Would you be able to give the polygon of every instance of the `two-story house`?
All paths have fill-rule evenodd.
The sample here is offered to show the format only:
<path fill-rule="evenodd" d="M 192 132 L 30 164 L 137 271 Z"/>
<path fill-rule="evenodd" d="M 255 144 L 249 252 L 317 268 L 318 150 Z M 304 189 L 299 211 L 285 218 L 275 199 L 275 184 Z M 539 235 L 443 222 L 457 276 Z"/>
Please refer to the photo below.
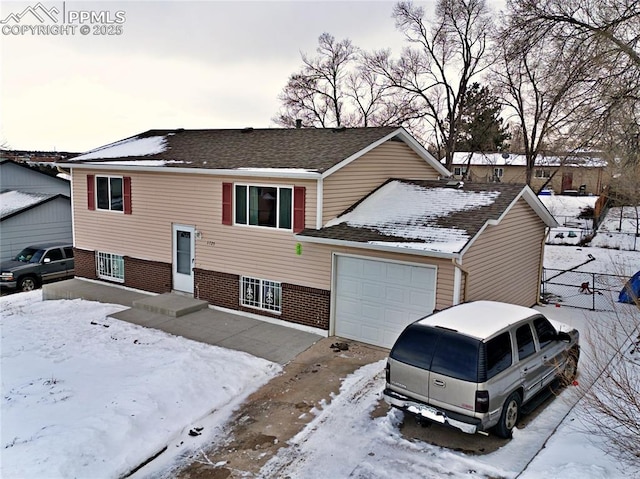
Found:
<path fill-rule="evenodd" d="M 536 304 L 546 228 L 557 224 L 530 189 L 524 185 L 462 184 L 448 180 L 449 172 L 402 127 L 324 129 L 153 130 L 101 147 L 60 164 L 72 174 L 75 260 L 76 276 L 108 281 L 158 293 L 174 291 L 204 299 L 215 306 L 312 327 L 324 332 L 389 347 L 406 324 L 435 310 L 472 299 L 493 299 L 528 305 Z"/>

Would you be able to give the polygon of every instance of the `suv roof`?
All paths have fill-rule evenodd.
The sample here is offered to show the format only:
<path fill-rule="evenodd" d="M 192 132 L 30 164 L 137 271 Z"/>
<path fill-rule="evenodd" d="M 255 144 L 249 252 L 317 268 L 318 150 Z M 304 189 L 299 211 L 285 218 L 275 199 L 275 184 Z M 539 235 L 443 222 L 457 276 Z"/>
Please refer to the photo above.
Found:
<path fill-rule="evenodd" d="M 521 306 L 498 302 L 488 301 L 476 301 L 457 305 L 426 317 L 418 321 L 417 324 L 447 328 L 481 340 L 487 339 L 500 330 L 523 319 L 539 314 L 537 310 Z"/>

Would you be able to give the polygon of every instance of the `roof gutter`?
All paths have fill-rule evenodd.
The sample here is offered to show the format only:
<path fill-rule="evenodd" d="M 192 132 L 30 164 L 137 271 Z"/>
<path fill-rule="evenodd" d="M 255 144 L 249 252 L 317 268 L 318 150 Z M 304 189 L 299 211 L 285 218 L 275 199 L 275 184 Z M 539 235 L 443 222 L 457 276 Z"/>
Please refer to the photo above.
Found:
<path fill-rule="evenodd" d="M 388 246 L 376 244 L 352 241 L 339 240 L 330 238 L 320 238 L 296 234 L 294 237 L 296 241 L 319 244 L 353 248 L 379 251 L 414 255 L 419 256 L 449 259 L 455 260 L 461 257 L 459 253 L 450 253 L 431 251 L 417 250 L 409 248 L 403 248 L 395 246 Z"/>
<path fill-rule="evenodd" d="M 320 172 L 312 171 L 278 171 L 278 169 L 268 170 L 218 169 L 196 168 L 165 167 L 161 166 L 142 166 L 115 164 L 59 163 L 53 163 L 56 167 L 67 169 L 79 168 L 86 169 L 114 171 L 128 171 L 147 172 L 171 174 L 175 173 L 182 174 L 197 174 L 217 176 L 257 177 L 308 179 L 316 180 L 323 177 Z"/>

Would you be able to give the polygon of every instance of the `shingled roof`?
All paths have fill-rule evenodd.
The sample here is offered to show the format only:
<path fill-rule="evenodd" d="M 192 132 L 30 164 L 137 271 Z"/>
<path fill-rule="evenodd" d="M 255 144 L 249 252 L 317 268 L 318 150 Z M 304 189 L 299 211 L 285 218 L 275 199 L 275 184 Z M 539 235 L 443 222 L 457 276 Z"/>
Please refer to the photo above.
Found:
<path fill-rule="evenodd" d="M 320 229 L 304 229 L 299 236 L 313 242 L 338 241 L 401 248 L 417 251 L 448 254 L 460 253 L 490 220 L 498 220 L 519 197 L 528 192 L 526 200 L 532 203 L 547 224 L 555 223 L 552 217 L 526 185 L 494 183 L 459 183 L 448 181 L 391 179 L 369 195 Z"/>
<path fill-rule="evenodd" d="M 86 164 L 213 169 L 231 169 L 264 168 L 295 169 L 321 173 L 393 133 L 399 131 L 399 127 L 327 128 L 327 129 L 306 128 L 294 129 L 251 129 L 151 130 L 117 142 L 95 149 L 76 157 L 64 161 L 65 166 Z"/>

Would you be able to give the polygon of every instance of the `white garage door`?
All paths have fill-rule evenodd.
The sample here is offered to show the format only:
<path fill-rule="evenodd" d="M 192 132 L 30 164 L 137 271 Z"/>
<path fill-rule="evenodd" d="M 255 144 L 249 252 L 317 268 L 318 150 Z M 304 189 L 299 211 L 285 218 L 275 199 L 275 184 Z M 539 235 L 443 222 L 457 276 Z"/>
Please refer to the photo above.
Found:
<path fill-rule="evenodd" d="M 435 307 L 436 268 L 420 266 L 347 256 L 336 256 L 335 321 L 335 335 L 379 346 L 390 348 L 404 328 L 412 322 L 432 312 Z"/>

